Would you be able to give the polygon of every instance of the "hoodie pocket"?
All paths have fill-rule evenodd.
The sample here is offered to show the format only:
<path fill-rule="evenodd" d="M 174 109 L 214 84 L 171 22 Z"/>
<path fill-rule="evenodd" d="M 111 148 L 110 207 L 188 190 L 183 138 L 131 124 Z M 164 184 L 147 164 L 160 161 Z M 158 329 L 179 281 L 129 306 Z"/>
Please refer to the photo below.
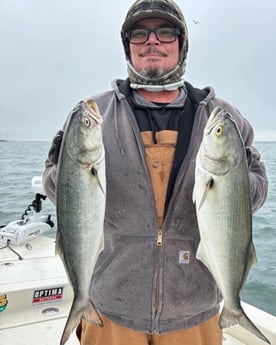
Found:
<path fill-rule="evenodd" d="M 152 301 L 152 292 L 154 272 L 155 244 L 154 238 L 149 237 L 122 236 L 113 243 L 111 252 L 110 247 L 105 247 L 104 251 L 100 254 L 96 268 L 92 280 L 92 288 L 91 292 L 92 298 L 96 306 L 103 312 L 120 315 L 135 317 L 145 319 L 150 318 Z M 141 297 L 144 299 L 141 304 Z"/>
<path fill-rule="evenodd" d="M 195 256 L 196 250 L 194 241 L 190 239 L 184 240 L 167 240 L 165 241 L 164 256 L 163 288 L 162 293 L 162 316 L 164 319 L 181 317 L 189 315 L 190 316 L 199 314 L 212 308 L 217 304 L 218 296 L 216 284 L 211 274 L 208 270 Z"/>

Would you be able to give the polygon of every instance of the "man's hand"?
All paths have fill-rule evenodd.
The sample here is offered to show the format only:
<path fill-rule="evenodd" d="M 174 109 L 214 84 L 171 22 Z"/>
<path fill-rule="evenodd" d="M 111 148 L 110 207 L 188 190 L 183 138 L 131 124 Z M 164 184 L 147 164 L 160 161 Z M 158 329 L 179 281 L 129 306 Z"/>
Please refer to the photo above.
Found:
<path fill-rule="evenodd" d="M 252 156 L 252 152 L 250 148 L 248 147 L 244 148 L 246 149 L 246 153 L 248 166 L 249 167 L 251 166 L 253 158 Z"/>
<path fill-rule="evenodd" d="M 58 163 L 59 154 L 62 140 L 64 132 L 61 130 L 59 130 L 53 140 L 50 148 L 48 154 L 48 159 L 51 163 L 56 164 Z"/>

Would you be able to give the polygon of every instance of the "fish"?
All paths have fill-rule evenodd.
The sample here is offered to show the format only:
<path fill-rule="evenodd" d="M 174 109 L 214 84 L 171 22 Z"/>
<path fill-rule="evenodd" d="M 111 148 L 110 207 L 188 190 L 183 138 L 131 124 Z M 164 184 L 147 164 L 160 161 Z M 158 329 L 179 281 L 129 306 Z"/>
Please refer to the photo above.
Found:
<path fill-rule="evenodd" d="M 64 345 L 73 331 L 83 318 L 102 327 L 104 325 L 89 295 L 91 280 L 97 258 L 103 247 L 103 228 L 106 196 L 105 153 L 102 136 L 102 127 L 103 119 L 94 100 L 80 101 L 69 115 L 66 122 L 60 150 L 57 168 L 56 195 L 57 228 L 56 253 L 61 257 L 69 280 L 72 286 L 74 295 L 71 307 L 59 345 Z"/>
<path fill-rule="evenodd" d="M 222 295 L 224 301 L 219 321 L 219 327 L 226 328 L 238 324 L 269 344 L 268 340 L 248 317 L 241 306 L 240 293 L 245 284 L 250 269 L 257 261 L 252 235 L 252 212 L 248 166 L 245 145 L 236 122 L 230 113 L 220 107 L 216 107 L 211 113 L 204 130 L 202 140 L 196 157 L 195 168 L 195 182 L 193 192 L 193 200 L 195 204 L 197 219 L 200 235 L 200 240 L 195 257 L 205 265 L 213 277 Z"/>

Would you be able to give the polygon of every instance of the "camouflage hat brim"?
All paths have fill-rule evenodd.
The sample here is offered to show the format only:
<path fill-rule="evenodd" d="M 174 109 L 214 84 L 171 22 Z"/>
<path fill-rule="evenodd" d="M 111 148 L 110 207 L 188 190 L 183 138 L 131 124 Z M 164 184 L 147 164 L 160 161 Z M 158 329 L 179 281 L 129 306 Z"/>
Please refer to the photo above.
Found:
<path fill-rule="evenodd" d="M 160 18 L 166 20 L 171 23 L 177 27 L 182 29 L 183 27 L 183 21 L 182 21 L 176 17 L 174 13 L 170 13 L 167 9 L 168 6 L 164 6 L 164 10 L 162 11 L 160 10 L 160 6 L 153 8 L 144 8 L 142 7 L 139 11 L 139 8 L 137 9 L 138 11 L 133 13 L 133 15 L 131 15 L 127 18 L 126 19 L 122 27 L 122 31 L 125 32 L 129 31 L 135 24 L 141 20 L 149 18 Z M 154 2 L 151 3 L 154 4 Z"/>

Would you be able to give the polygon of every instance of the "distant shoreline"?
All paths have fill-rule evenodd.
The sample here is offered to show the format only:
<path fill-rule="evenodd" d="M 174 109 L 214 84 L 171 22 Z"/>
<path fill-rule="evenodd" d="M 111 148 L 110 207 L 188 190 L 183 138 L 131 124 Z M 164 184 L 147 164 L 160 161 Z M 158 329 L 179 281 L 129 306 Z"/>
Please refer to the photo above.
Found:
<path fill-rule="evenodd" d="M 22 142 L 32 142 L 43 143 L 41 142 L 45 143 L 49 143 L 51 141 L 49 140 L 35 140 L 27 139 L 15 140 L 17 139 L 13 140 L 1 140 L 0 138 L 0 143 L 4 142 L 7 143 Z"/>
<path fill-rule="evenodd" d="M 29 139 L 13 140 L 7 140 L 3 139 L 2 141 L 0 138 L 0 143 L 4 143 L 19 142 L 32 142 L 49 143 L 52 141 L 48 140 L 33 140 Z M 255 140 L 254 143 L 276 143 L 276 140 Z"/>

